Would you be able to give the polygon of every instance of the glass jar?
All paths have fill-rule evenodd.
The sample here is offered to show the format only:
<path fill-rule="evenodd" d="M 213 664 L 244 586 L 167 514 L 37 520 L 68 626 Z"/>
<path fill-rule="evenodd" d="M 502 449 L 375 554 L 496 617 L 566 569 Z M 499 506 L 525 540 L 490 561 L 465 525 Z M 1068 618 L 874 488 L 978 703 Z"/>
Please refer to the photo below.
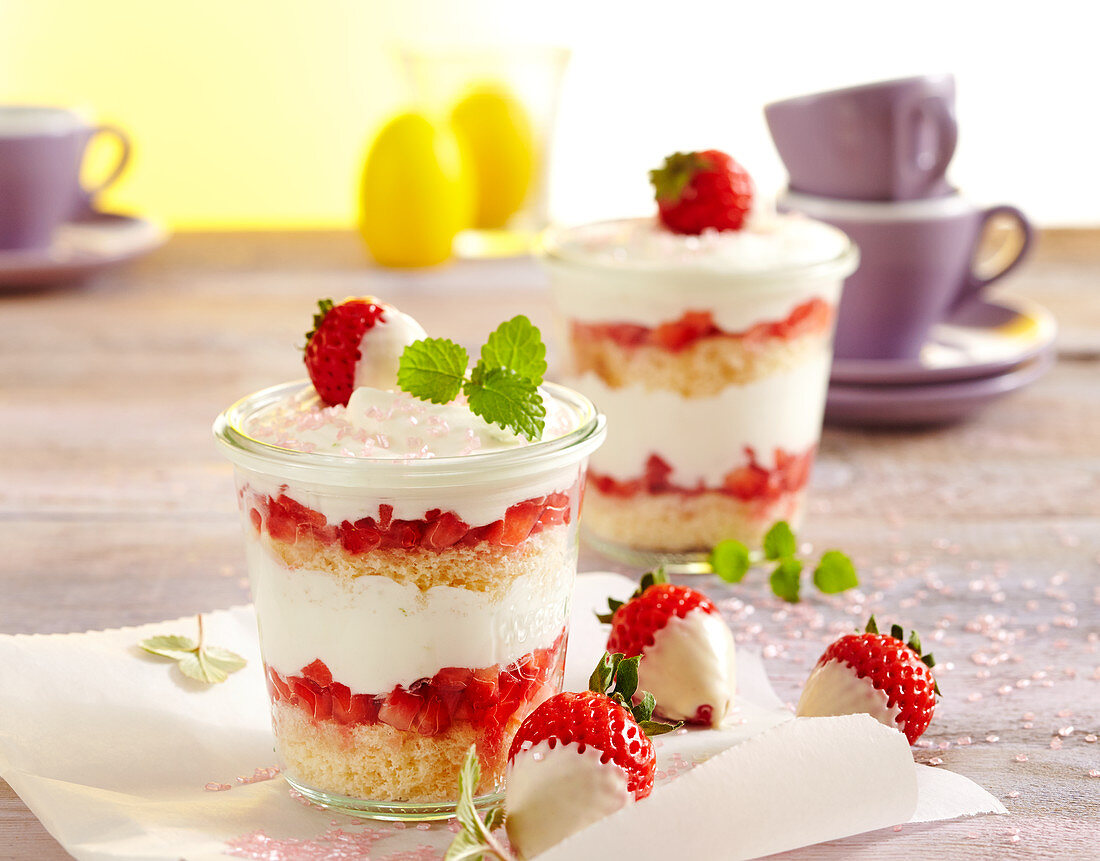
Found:
<path fill-rule="evenodd" d="M 542 261 L 549 270 L 566 370 L 563 381 L 592 399 L 608 418 L 608 443 L 592 459 L 582 533 L 599 551 L 634 564 L 697 563 L 722 539 L 733 538 L 757 548 L 772 522 L 786 520 L 796 527 L 801 519 L 806 487 L 820 434 L 829 375 L 836 310 L 844 278 L 857 268 L 858 252 L 847 238 L 832 227 L 797 216 L 776 216 L 755 229 L 687 238 L 661 230 L 653 220 L 624 220 L 546 231 L 541 242 Z"/>
<path fill-rule="evenodd" d="M 575 420 L 564 436 L 519 447 L 464 456 L 398 460 L 308 453 L 261 442 L 247 433 L 250 419 L 302 391 L 309 384 L 293 383 L 268 389 L 241 400 L 216 419 L 215 436 L 235 468 L 249 574 L 270 698 L 277 753 L 287 781 L 310 801 L 348 813 L 388 819 L 434 819 L 454 815 L 460 765 L 470 744 L 476 745 L 481 765 L 480 803 L 493 803 L 501 793 L 509 743 L 520 723 L 540 702 L 561 689 L 569 607 L 576 572 L 578 515 L 588 456 L 605 438 L 604 420 L 586 398 L 557 385 L 543 388 Z"/>

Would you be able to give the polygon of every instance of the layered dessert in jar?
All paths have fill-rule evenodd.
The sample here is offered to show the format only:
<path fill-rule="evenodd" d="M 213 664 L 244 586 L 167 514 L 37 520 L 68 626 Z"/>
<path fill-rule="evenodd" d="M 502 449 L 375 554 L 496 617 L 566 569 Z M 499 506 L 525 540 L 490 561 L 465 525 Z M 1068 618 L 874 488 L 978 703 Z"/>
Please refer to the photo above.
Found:
<path fill-rule="evenodd" d="M 392 818 L 428 818 L 453 814 L 460 764 L 472 743 L 481 763 L 480 796 L 500 792 L 511 737 L 527 714 L 561 687 L 569 605 L 576 571 L 577 524 L 587 458 L 603 439 L 603 421 L 587 399 L 573 391 L 524 376 L 538 428 L 525 434 L 474 413 L 482 395 L 473 383 L 463 393 L 434 404 L 398 388 L 399 359 L 410 344 L 424 344 L 422 328 L 395 308 L 368 297 L 322 308 L 305 355 L 314 383 L 286 383 L 245 398 L 220 415 L 214 431 L 235 468 L 251 584 L 269 690 L 277 751 L 289 782 L 312 801 L 347 811 Z"/>
<path fill-rule="evenodd" d="M 563 381 L 592 399 L 608 418 L 609 441 L 592 460 L 583 530 L 596 546 L 612 554 L 639 562 L 697 558 L 723 539 L 734 538 L 756 547 L 774 521 L 799 522 L 822 423 L 836 310 L 843 281 L 857 266 L 857 251 L 841 231 L 804 217 L 754 209 L 751 180 L 731 158 L 717 151 L 673 155 L 654 176 L 660 215 L 548 230 L 543 239 L 542 258 L 550 273 L 567 368 Z"/>

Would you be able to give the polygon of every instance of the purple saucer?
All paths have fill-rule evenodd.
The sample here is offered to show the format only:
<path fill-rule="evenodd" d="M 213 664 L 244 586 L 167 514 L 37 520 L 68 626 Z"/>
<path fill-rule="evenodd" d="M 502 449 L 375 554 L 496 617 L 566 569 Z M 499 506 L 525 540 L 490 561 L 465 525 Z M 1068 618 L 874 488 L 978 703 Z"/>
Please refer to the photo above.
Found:
<path fill-rule="evenodd" d="M 830 384 L 825 412 L 825 423 L 831 425 L 873 427 L 911 427 L 946 424 L 962 420 L 996 399 L 1026 386 L 1041 377 L 1054 364 L 1055 350 L 1048 348 L 1026 363 L 995 376 L 937 384 L 887 386 L 877 385 L 869 386 Z"/>
<path fill-rule="evenodd" d="M 1005 297 L 997 300 L 976 300 L 959 309 L 946 321 L 934 328 L 918 359 L 904 360 L 834 359 L 830 378 L 833 384 L 907 385 L 941 383 L 982 378 L 1001 374 L 1035 358 L 1049 348 L 1055 337 L 1057 328 L 1053 315 L 1043 307 L 1025 300 Z"/>
<path fill-rule="evenodd" d="M 13 250 L 0 250 L 0 290 L 37 287 L 81 280 L 105 268 L 119 265 L 153 250 L 161 245 L 167 237 L 165 229 L 153 221 L 119 214 L 96 213 L 88 219 L 68 223 L 59 228 L 50 247 L 41 249 Z"/>

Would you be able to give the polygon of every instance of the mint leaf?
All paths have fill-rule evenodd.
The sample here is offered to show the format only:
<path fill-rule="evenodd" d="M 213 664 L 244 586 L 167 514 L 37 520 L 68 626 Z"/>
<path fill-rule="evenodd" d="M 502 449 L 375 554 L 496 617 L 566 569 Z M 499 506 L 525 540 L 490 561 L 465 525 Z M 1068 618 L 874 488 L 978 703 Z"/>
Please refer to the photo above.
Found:
<path fill-rule="evenodd" d="M 164 635 L 148 638 L 139 644 L 142 649 L 152 654 L 176 661 L 180 672 L 189 677 L 208 684 L 224 682 L 229 674 L 246 666 L 246 660 L 236 653 L 220 647 L 206 646 L 204 640 L 203 620 L 201 614 L 197 617 L 198 629 L 198 643 L 187 637 L 176 635 Z"/>
<path fill-rule="evenodd" d="M 499 807 L 490 810 L 484 823 L 479 815 L 473 799 L 480 777 L 480 768 L 475 745 L 470 745 L 460 771 L 459 782 L 460 795 L 455 814 L 461 828 L 448 848 L 444 856 L 444 861 L 475 861 L 486 856 L 503 861 L 515 861 L 513 857 L 490 833 L 503 822 L 503 810 Z"/>
<path fill-rule="evenodd" d="M 750 552 L 746 545 L 739 541 L 732 539 L 720 541 L 713 549 L 709 558 L 709 563 L 714 573 L 726 582 L 737 583 L 742 581 L 751 565 Z"/>
<path fill-rule="evenodd" d="M 507 368 L 495 367 L 478 374 L 478 380 L 467 381 L 464 388 L 470 410 L 488 422 L 522 435 L 533 441 L 541 438 L 545 422 L 545 407 L 538 389 L 532 381 Z"/>
<path fill-rule="evenodd" d="M 426 338 L 408 345 L 401 354 L 398 372 L 398 386 L 416 398 L 438 404 L 451 403 L 461 390 L 465 379 L 468 360 L 467 351 L 455 342 L 441 338 Z"/>
<path fill-rule="evenodd" d="M 799 560 L 788 557 L 780 560 L 770 577 L 770 584 L 773 591 L 778 597 L 790 603 L 795 603 L 799 602 L 801 574 L 803 563 Z"/>
<path fill-rule="evenodd" d="M 816 587 L 822 592 L 829 594 L 835 594 L 857 586 L 859 582 L 855 568 L 849 557 L 840 551 L 830 550 L 823 555 L 813 573 L 813 580 Z"/>
<path fill-rule="evenodd" d="M 501 324 L 489 337 L 487 343 L 481 348 L 481 359 L 488 368 L 498 367 L 510 369 L 517 374 L 530 380 L 537 386 L 542 382 L 547 366 L 545 359 L 546 349 L 542 341 L 539 329 L 533 325 L 526 316 L 519 315 Z"/>
<path fill-rule="evenodd" d="M 763 546 L 766 560 L 777 560 L 795 556 L 797 552 L 797 544 L 793 533 L 787 522 L 778 520 L 769 530 L 765 536 Z"/>

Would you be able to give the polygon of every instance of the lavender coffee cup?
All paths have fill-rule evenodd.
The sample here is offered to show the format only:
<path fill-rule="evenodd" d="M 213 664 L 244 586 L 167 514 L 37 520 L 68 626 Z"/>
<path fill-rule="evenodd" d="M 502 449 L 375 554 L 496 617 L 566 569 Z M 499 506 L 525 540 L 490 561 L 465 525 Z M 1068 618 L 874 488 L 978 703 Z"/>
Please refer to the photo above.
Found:
<path fill-rule="evenodd" d="M 67 220 L 78 219 L 92 211 L 95 196 L 120 177 L 129 159 L 130 143 L 126 134 L 113 126 L 91 124 L 78 112 L 54 107 L 0 105 L 0 250 L 48 248 L 56 228 Z M 88 189 L 81 184 L 80 173 L 88 143 L 98 134 L 107 134 L 117 139 L 120 149 L 118 161 L 103 181 Z"/>
<path fill-rule="evenodd" d="M 951 75 L 907 78 L 818 93 L 776 102 L 765 106 L 765 116 L 776 147 L 789 173 L 791 191 L 834 198 L 875 201 L 908 200 L 951 195 L 953 191 L 944 175 L 955 149 L 958 131 L 954 114 L 955 82 Z"/>
<path fill-rule="evenodd" d="M 834 355 L 839 358 L 862 359 L 916 359 L 933 326 L 1015 268 L 1024 259 L 1032 241 L 1032 228 L 1023 213 L 1008 204 L 981 208 L 958 195 L 932 200 L 891 203 L 872 203 L 835 200 L 787 192 L 777 203 L 782 210 L 799 212 L 835 226 L 848 235 L 860 249 L 860 267 L 847 279 L 839 306 Z M 1012 222 L 1015 228 L 988 256 L 977 259 L 991 221 L 1003 219 Z"/>

